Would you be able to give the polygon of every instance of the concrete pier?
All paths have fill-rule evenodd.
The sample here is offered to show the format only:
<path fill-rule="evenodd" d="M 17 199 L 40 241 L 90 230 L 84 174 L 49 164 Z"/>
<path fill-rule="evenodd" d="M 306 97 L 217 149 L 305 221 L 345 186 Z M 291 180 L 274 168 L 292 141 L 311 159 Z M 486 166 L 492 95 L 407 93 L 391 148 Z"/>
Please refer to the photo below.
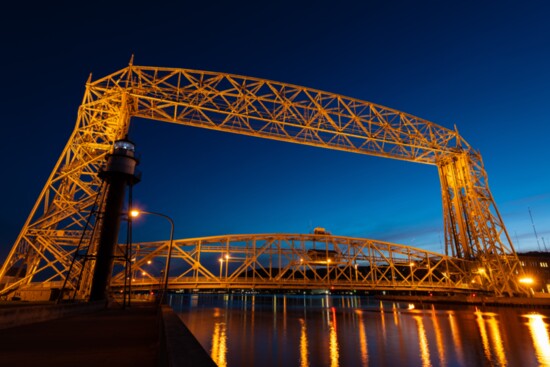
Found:
<path fill-rule="evenodd" d="M 191 362 L 196 366 L 216 366 L 210 357 L 169 306 L 159 307 L 153 304 L 138 304 L 126 309 L 118 308 L 106 308 L 73 314 L 48 321 L 29 323 L 19 326 L 4 328 L 0 333 L 0 366 L 83 367 L 103 367 L 114 366 L 118 367 L 183 366 Z"/>

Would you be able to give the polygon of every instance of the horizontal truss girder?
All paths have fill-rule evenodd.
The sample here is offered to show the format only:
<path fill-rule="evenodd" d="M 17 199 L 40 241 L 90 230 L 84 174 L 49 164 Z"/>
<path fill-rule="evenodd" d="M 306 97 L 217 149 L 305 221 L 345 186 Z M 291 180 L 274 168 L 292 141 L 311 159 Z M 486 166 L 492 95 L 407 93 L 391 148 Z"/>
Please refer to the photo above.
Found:
<path fill-rule="evenodd" d="M 467 292 L 483 290 L 483 279 L 471 270 L 480 266 L 475 263 L 412 247 L 380 241 L 338 236 L 299 234 L 256 234 L 252 235 L 234 235 L 175 240 L 173 244 L 169 289 L 300 289 L 365 290 L 401 290 Z M 138 243 L 134 245 L 132 289 L 136 290 L 157 289 L 162 286 L 163 271 L 170 244 L 168 240 L 148 243 Z M 124 286 L 124 271 L 113 276 L 112 286 L 116 288 Z"/>

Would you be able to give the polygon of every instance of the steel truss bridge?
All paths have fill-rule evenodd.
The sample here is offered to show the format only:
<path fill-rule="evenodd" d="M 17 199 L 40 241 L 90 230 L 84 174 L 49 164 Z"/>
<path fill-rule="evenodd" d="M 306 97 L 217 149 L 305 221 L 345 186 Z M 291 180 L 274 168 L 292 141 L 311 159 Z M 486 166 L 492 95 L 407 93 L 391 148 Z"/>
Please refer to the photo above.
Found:
<path fill-rule="evenodd" d="M 80 299 L 88 298 L 97 249 L 100 225 L 108 188 L 97 175 L 116 141 L 127 136 L 131 118 L 135 117 L 320 147 L 432 165 L 437 167 L 440 178 L 443 208 L 446 256 L 438 255 L 461 288 L 481 267 L 484 271 L 483 290 L 496 295 L 513 295 L 526 293 L 517 279 L 522 270 L 508 233 L 491 194 L 480 154 L 469 146 L 456 129 L 449 129 L 406 113 L 365 101 L 304 87 L 262 79 L 216 72 L 162 67 L 134 66 L 132 60 L 128 67 L 94 81 L 88 80 L 74 130 L 61 154 L 0 271 L 0 296 L 5 298 L 38 282 L 58 282 L 64 280 L 68 289 L 76 291 Z M 433 271 L 423 280 L 399 271 L 400 262 L 389 249 L 385 256 L 391 264 L 383 270 L 372 263 L 368 275 L 372 287 L 390 279 L 390 272 L 413 283 L 447 283 Z M 351 247 L 343 253 L 338 267 L 329 266 L 328 271 L 342 283 L 357 259 Z M 281 248 L 280 261 L 288 268 L 280 275 L 301 274 L 295 267 L 297 256 L 308 254 L 302 250 L 287 250 L 273 242 L 276 249 Z M 303 259 L 309 263 L 313 283 L 323 283 L 322 267 L 314 267 L 311 260 Z M 216 275 L 201 266 L 193 270 L 212 282 Z M 186 255 L 179 251 L 181 257 L 189 260 L 202 251 Z M 231 272 L 231 280 L 243 278 Z M 183 281 L 183 276 L 173 277 L 172 281 Z M 362 247 L 373 252 L 375 247 Z M 417 249 L 417 254 L 429 254 Z M 251 271 L 251 275 L 264 273 Z M 257 267 L 262 263 L 254 260 Z"/>
<path fill-rule="evenodd" d="M 391 290 L 414 291 L 465 292 L 484 291 L 488 278 L 484 270 L 477 263 L 407 246 L 368 239 L 326 235 L 304 234 L 253 234 L 219 236 L 187 239 L 174 241 L 171 264 L 173 270 L 169 279 L 169 289 L 237 289 L 354 290 Z M 135 244 L 132 261 L 132 290 L 155 290 L 162 286 L 164 266 L 169 249 L 169 241 Z M 115 275 L 111 283 L 114 288 L 122 289 L 126 283 L 124 279 L 125 273 L 121 271 Z"/>

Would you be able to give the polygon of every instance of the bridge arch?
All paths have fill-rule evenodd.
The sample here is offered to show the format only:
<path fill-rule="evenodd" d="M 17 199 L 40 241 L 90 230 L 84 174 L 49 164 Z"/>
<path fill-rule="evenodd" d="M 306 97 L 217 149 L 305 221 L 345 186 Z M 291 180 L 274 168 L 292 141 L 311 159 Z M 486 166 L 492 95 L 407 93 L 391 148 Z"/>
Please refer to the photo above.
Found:
<path fill-rule="evenodd" d="M 481 157 L 457 132 L 400 111 L 352 98 L 290 84 L 231 74 L 185 69 L 137 66 L 131 64 L 124 69 L 94 81 L 88 80 L 74 131 L 71 136 L 0 271 L 0 294 L 7 294 L 28 285 L 39 273 L 44 281 L 53 281 L 64 277 L 69 268 L 80 274 L 90 274 L 93 262 L 72 265 L 77 246 L 85 242 L 93 253 L 97 244 L 93 230 L 97 219 L 91 215 L 103 204 L 105 189 L 97 175 L 115 141 L 126 136 L 132 116 L 239 134 L 433 165 L 437 165 L 442 191 L 446 254 L 460 260 L 476 261 L 486 269 L 486 288 L 497 295 L 523 293 L 517 277 L 521 269 L 511 241 L 488 186 L 487 177 Z M 90 283 L 89 275 L 70 277 L 85 285 Z"/>

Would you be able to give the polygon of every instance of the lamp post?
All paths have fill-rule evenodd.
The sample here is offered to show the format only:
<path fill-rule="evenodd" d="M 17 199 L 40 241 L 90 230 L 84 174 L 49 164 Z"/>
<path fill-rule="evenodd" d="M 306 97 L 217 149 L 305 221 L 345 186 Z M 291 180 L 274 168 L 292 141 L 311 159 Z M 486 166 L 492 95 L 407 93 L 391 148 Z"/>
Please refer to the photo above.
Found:
<path fill-rule="evenodd" d="M 330 283 L 330 267 L 331 259 L 329 258 L 328 257 L 326 262 L 327 266 L 327 282 Z"/>
<path fill-rule="evenodd" d="M 229 258 L 229 254 L 226 254 L 225 257 L 225 264 L 226 262 L 225 271 L 225 279 L 227 282 L 228 272 L 228 268 Z"/>
<path fill-rule="evenodd" d="M 161 213 L 145 211 L 135 210 L 131 210 L 129 214 L 133 217 L 137 217 L 141 214 L 155 215 L 166 219 L 170 222 L 171 228 L 170 233 L 169 248 L 164 273 L 164 284 L 162 296 L 159 300 L 161 304 L 166 302 L 166 296 L 168 285 L 168 277 L 170 266 L 171 257 L 173 245 L 174 222 L 170 217 L 166 215 Z"/>
<path fill-rule="evenodd" d="M 220 265 L 220 269 L 219 273 L 220 283 L 222 280 L 222 270 L 223 262 L 224 262 L 223 258 L 220 258 L 219 261 Z"/>
<path fill-rule="evenodd" d="M 412 281 L 414 283 L 415 278 L 414 277 L 415 263 L 411 261 L 409 264 L 410 268 L 410 272 Z"/>

